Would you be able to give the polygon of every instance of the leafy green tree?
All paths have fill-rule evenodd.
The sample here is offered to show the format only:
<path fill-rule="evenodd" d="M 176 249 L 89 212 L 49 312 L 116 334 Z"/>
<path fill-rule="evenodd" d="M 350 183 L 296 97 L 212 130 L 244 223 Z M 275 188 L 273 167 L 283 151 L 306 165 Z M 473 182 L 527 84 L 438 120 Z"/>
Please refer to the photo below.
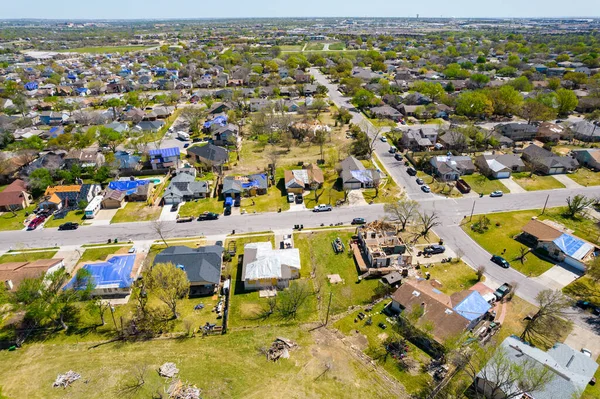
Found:
<path fill-rule="evenodd" d="M 559 89 L 556 91 L 557 111 L 559 115 L 567 115 L 573 111 L 578 105 L 578 100 L 576 94 L 572 90 L 564 89 Z"/>
<path fill-rule="evenodd" d="M 124 142 L 125 138 L 118 132 L 113 129 L 102 126 L 98 130 L 98 140 L 99 144 L 108 146 L 114 154 L 118 146 L 118 145 Z"/>
<path fill-rule="evenodd" d="M 360 108 L 366 108 L 375 105 L 378 101 L 374 94 L 368 90 L 364 89 L 360 89 L 355 94 L 352 99 L 353 104 Z"/>
<path fill-rule="evenodd" d="M 564 80 L 571 81 L 574 85 L 575 89 L 587 82 L 587 76 L 585 73 L 581 72 L 567 72 L 563 77 Z"/>
<path fill-rule="evenodd" d="M 39 168 L 30 173 L 28 180 L 29 186 L 32 191 L 32 194 L 37 197 L 43 193 L 47 188 L 53 184 L 53 179 L 50 171 L 44 168 Z"/>
<path fill-rule="evenodd" d="M 93 176 L 94 181 L 98 182 L 99 183 L 103 183 L 107 181 L 110 177 L 111 176 L 109 167 L 104 165 L 104 166 L 99 167 L 94 174 L 94 178 Z"/>
<path fill-rule="evenodd" d="M 190 283 L 185 272 L 181 269 L 170 263 L 158 263 L 153 266 L 152 269 L 145 274 L 149 295 L 156 297 L 168 307 L 171 312 L 174 319 L 178 318 L 177 304 L 189 293 Z"/>
<path fill-rule="evenodd" d="M 494 109 L 493 104 L 489 97 L 484 92 L 478 91 L 467 91 L 462 93 L 457 97 L 456 108 L 456 113 L 460 115 L 469 116 L 467 117 L 489 116 L 492 114 Z"/>
<path fill-rule="evenodd" d="M 111 98 L 104 102 L 107 107 L 111 108 L 113 112 L 113 118 L 117 120 L 117 108 L 124 106 L 124 102 L 121 100 L 117 98 Z"/>
<path fill-rule="evenodd" d="M 469 81 L 471 82 L 472 86 L 478 88 L 482 88 L 486 86 L 489 82 L 490 80 L 489 76 L 482 74 L 474 74 L 470 76 Z"/>
<path fill-rule="evenodd" d="M 523 76 L 521 76 L 508 82 L 508 86 L 509 85 L 513 87 L 518 91 L 521 92 L 529 92 L 533 90 L 533 86 L 527 77 Z"/>
<path fill-rule="evenodd" d="M 520 108 L 520 107 L 523 102 L 523 98 L 521 94 L 511 86 L 506 85 L 499 88 L 495 89 L 489 91 L 489 97 L 491 98 L 494 110 L 494 114 L 499 115 L 507 115 L 516 113 Z"/>
<path fill-rule="evenodd" d="M 535 99 L 528 99 L 524 101 L 524 102 L 519 112 L 520 116 L 527 120 L 528 123 L 550 120 L 556 118 L 556 112 L 554 108 L 550 107 Z"/>
<path fill-rule="evenodd" d="M 427 82 L 419 81 L 414 83 L 413 89 L 418 92 L 431 98 L 434 102 L 444 97 L 445 93 L 444 89 L 440 83 L 432 82 Z"/>

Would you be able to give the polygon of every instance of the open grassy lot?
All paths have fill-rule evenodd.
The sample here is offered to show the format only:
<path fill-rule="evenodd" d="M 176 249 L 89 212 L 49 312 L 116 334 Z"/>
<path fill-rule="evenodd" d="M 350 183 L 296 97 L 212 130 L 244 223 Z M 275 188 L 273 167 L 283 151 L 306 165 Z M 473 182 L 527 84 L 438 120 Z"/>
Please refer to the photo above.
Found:
<path fill-rule="evenodd" d="M 86 47 L 74 48 L 66 50 L 62 50 L 58 52 L 64 52 L 87 53 L 96 54 L 111 53 L 120 52 L 118 53 L 132 52 L 144 50 L 151 47 L 145 46 L 106 46 L 102 47 Z"/>
<path fill-rule="evenodd" d="M 440 239 L 433 231 L 430 231 L 427 237 L 423 237 L 419 232 L 419 226 L 413 224 L 407 225 L 405 230 L 398 233 L 404 242 L 410 245 L 417 244 L 427 244 L 438 243 Z"/>
<path fill-rule="evenodd" d="M 394 180 L 390 176 L 388 172 L 381 162 L 376 161 L 375 167 L 382 171 L 386 176 L 380 183 L 379 190 L 371 189 L 363 189 L 363 196 L 367 203 L 373 202 L 374 203 L 391 203 L 397 201 L 401 196 L 401 191 Z"/>
<path fill-rule="evenodd" d="M 457 262 L 447 263 L 441 263 L 430 266 L 427 269 L 421 268 L 422 273 L 429 272 L 432 280 L 436 280 L 443 284 L 439 288 L 441 291 L 449 295 L 461 291 L 468 289 L 478 282 L 475 270 L 470 267 L 462 261 Z"/>
<path fill-rule="evenodd" d="M 218 198 L 208 198 L 204 199 L 200 199 L 195 201 L 185 203 L 179 207 L 179 215 L 182 217 L 191 216 L 198 217 L 201 213 L 206 212 L 213 212 L 219 214 L 223 212 L 223 201 Z"/>
<path fill-rule="evenodd" d="M 345 48 L 345 43 L 341 42 L 336 42 L 338 43 L 333 43 L 329 45 L 329 50 L 336 51 L 344 50 Z"/>
<path fill-rule="evenodd" d="M 324 44 L 322 43 L 309 43 L 306 47 L 305 51 L 319 51 L 323 50 L 324 46 Z"/>
<path fill-rule="evenodd" d="M 272 212 L 277 212 L 280 208 L 282 212 L 290 209 L 290 205 L 287 200 L 286 192 L 285 188 L 284 173 L 283 169 L 278 168 L 276 172 L 275 179 L 276 185 L 269 187 L 267 194 L 248 198 L 242 198 L 240 207 L 249 213 Z"/>
<path fill-rule="evenodd" d="M 126 253 L 131 248 L 131 244 L 127 246 L 114 246 L 103 248 L 90 248 L 85 250 L 79 260 L 80 263 L 87 262 L 104 261 L 109 255 L 116 254 L 121 254 Z"/>
<path fill-rule="evenodd" d="M 6 396 L 13 398 L 150 398 L 169 384 L 156 371 L 165 362 L 175 362 L 180 371 L 179 378 L 200 387 L 204 399 L 254 397 L 272 399 L 281 397 L 282 392 L 305 398 L 346 398 L 350 386 L 356 397 L 371 399 L 392 396 L 387 383 L 368 367 L 354 359 L 342 344 L 333 342 L 331 347 L 314 339 L 311 333 L 297 327 L 273 328 L 266 327 L 205 338 L 160 340 L 107 344 L 89 350 L 90 343 L 49 344 L 34 344 L 14 352 L 0 351 L 0 368 L 12 371 L 0 374 L 0 383 Z M 283 359 L 276 363 L 267 361 L 258 348 L 268 347 L 278 335 L 297 341 L 300 348 L 290 353 L 290 359 Z M 51 388 L 56 375 L 71 369 L 82 374 L 82 378 L 67 389 Z M 125 381 L 134 378 L 137 370 L 146 368 L 144 383 L 139 391 L 130 396 L 121 391 Z M 330 371 L 320 377 L 329 362 L 333 365 Z"/>
<path fill-rule="evenodd" d="M 30 252 L 26 252 L 14 254 L 7 254 L 0 256 L 0 263 L 17 262 L 30 262 L 42 259 L 52 259 L 58 251 L 54 250 L 52 251 Z"/>
<path fill-rule="evenodd" d="M 68 222 L 82 223 L 84 219 L 84 210 L 75 210 L 67 213 L 63 219 L 54 219 L 54 217 L 49 218 L 44 225 L 45 228 L 58 227 L 62 224 Z"/>
<path fill-rule="evenodd" d="M 304 45 L 302 44 L 300 45 L 282 45 L 280 46 L 281 50 L 285 52 L 290 51 L 301 51 Z"/>
<path fill-rule="evenodd" d="M 567 176 L 571 179 L 580 184 L 584 186 L 595 186 L 600 185 L 600 172 L 595 172 L 588 169 L 584 167 L 580 167 L 575 173 L 568 174 Z"/>
<path fill-rule="evenodd" d="M 375 306 L 372 312 L 368 315 L 372 317 L 372 325 L 366 325 L 365 320 L 355 322 L 358 311 L 354 312 L 335 323 L 334 326 L 344 334 L 348 336 L 354 336 L 358 338 L 362 335 L 367 339 L 368 345 L 364 350 L 367 355 L 377 359 L 376 361 L 390 374 L 404 385 L 409 394 L 416 393 L 432 380 L 428 374 L 421 372 L 420 368 L 422 364 L 427 364 L 431 360 L 429 356 L 411 343 L 407 342 L 409 349 L 408 353 L 410 368 L 406 370 L 399 366 L 398 361 L 389 356 L 381 356 L 385 352 L 383 345 L 386 338 L 395 334 L 392 327 L 386 319 L 386 316 L 380 313 L 386 304 L 388 303 L 384 301 Z M 378 325 L 381 321 L 389 326 L 386 330 L 382 330 Z"/>
<path fill-rule="evenodd" d="M 509 193 L 511 191 L 498 180 L 496 179 L 490 179 L 484 175 L 476 173 L 472 175 L 467 175 L 460 177 L 464 180 L 471 186 L 473 192 L 480 193 L 486 195 L 494 191 L 501 191 L 505 193 Z"/>
<path fill-rule="evenodd" d="M 488 228 L 485 232 L 481 233 L 475 231 L 470 227 L 478 222 L 481 216 L 475 215 L 471 222 L 466 222 L 463 226 L 464 231 L 480 245 L 490 253 L 500 255 L 506 250 L 503 256 L 513 267 L 526 275 L 537 276 L 545 272 L 553 265 L 552 263 L 540 258 L 533 253 L 529 253 L 526 257 L 523 263 L 517 259 L 520 255 L 520 248 L 525 246 L 513 238 L 520 233 L 523 226 L 534 216 L 538 216 L 540 212 L 536 210 L 527 211 L 487 214 L 490 221 Z"/>
<path fill-rule="evenodd" d="M 305 195 L 304 202 L 307 209 L 311 209 L 318 204 L 329 204 L 334 206 L 338 200 L 343 202 L 344 198 L 344 192 L 342 189 L 341 180 L 335 170 L 324 170 L 324 177 L 325 181 L 321 189 L 312 191 L 310 194 Z"/>
<path fill-rule="evenodd" d="M 348 243 L 354 233 L 353 231 L 322 231 L 307 233 L 295 233 L 294 238 L 295 246 L 300 250 L 302 265 L 302 272 L 306 275 L 313 273 L 315 277 L 314 283 L 316 287 L 320 287 L 321 296 L 327 300 L 330 292 L 333 293 L 332 300 L 331 313 L 337 313 L 345 311 L 352 305 L 368 304 L 372 299 L 375 289 L 379 283 L 378 279 L 371 279 L 358 281 L 358 271 L 352 253 L 348 251 Z M 336 255 L 333 251 L 331 242 L 338 237 L 345 243 L 347 252 Z M 334 285 L 330 284 L 327 275 L 337 274 L 342 278 L 343 283 Z M 319 309 L 322 317 L 326 311 L 326 304 Z"/>
<path fill-rule="evenodd" d="M 162 207 L 149 206 L 144 202 L 129 202 L 123 209 L 119 209 L 111 221 L 111 223 L 118 223 L 135 222 L 156 220 L 160 215 Z"/>
<path fill-rule="evenodd" d="M 574 298 L 588 301 L 595 304 L 600 304 L 600 283 L 595 282 L 587 276 L 584 276 L 579 278 L 563 288 L 563 292 L 568 295 Z"/>
<path fill-rule="evenodd" d="M 546 176 L 532 175 L 528 172 L 522 172 L 518 173 L 513 173 L 512 176 L 515 181 L 522 187 L 528 191 L 546 190 L 563 188 L 566 187 L 560 182 L 551 176 Z"/>
<path fill-rule="evenodd" d="M 36 207 L 33 205 L 25 209 L 17 211 L 13 214 L 12 212 L 5 212 L 0 215 L 0 231 L 11 230 L 20 230 L 24 228 L 24 222 L 26 218 L 26 213 L 31 214 Z"/>

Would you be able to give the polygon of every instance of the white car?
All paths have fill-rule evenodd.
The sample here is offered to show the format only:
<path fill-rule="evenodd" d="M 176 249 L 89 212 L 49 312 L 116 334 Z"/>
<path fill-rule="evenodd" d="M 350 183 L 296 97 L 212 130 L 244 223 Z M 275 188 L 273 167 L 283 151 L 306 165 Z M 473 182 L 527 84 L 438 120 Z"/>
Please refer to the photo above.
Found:
<path fill-rule="evenodd" d="M 503 196 L 503 192 L 498 190 L 499 191 L 493 191 L 491 194 L 490 192 L 490 197 L 501 197 Z"/>
<path fill-rule="evenodd" d="M 422 187 L 421 185 L 421 190 L 426 193 L 430 193 L 431 191 L 430 187 L 427 185 L 423 185 Z"/>
<path fill-rule="evenodd" d="M 382 136 L 380 140 L 383 142 L 387 142 L 387 138 L 384 136 Z"/>
<path fill-rule="evenodd" d="M 321 212 L 332 211 L 332 209 L 331 205 L 323 204 L 319 204 L 321 205 L 316 206 L 313 208 L 313 212 Z"/>
<path fill-rule="evenodd" d="M 580 351 L 586 356 L 590 358 L 592 357 L 592 352 L 588 349 L 584 348 L 583 347 Z"/>

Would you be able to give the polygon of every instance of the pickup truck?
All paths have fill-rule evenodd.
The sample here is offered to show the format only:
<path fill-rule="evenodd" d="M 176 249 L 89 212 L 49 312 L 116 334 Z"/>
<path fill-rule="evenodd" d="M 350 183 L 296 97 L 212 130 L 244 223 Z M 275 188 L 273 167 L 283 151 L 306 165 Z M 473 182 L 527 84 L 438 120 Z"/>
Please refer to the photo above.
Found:
<path fill-rule="evenodd" d="M 218 219 L 219 215 L 215 213 L 211 212 L 205 212 L 201 214 L 200 214 L 198 218 L 198 221 L 210 220 L 214 220 Z"/>
<path fill-rule="evenodd" d="M 513 286 L 507 283 L 503 283 L 494 293 L 495 297 L 496 295 L 497 300 L 501 300 L 502 299 L 512 291 Z"/>
<path fill-rule="evenodd" d="M 332 209 L 331 205 L 323 204 L 319 204 L 321 205 L 316 206 L 313 208 L 313 212 L 321 212 L 332 211 Z"/>
<path fill-rule="evenodd" d="M 177 224 L 178 223 L 192 222 L 194 218 L 191 216 L 187 216 L 189 217 L 178 217 L 176 220 Z"/>

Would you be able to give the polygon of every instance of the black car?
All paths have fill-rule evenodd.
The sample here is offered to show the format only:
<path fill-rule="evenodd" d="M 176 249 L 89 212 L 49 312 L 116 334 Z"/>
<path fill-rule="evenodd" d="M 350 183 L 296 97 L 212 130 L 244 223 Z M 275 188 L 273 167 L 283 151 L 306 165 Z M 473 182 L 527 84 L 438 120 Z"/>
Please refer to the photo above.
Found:
<path fill-rule="evenodd" d="M 172 212 L 176 212 L 178 209 L 179 204 L 178 203 L 174 203 L 176 204 L 173 204 L 170 210 Z"/>
<path fill-rule="evenodd" d="M 402 155 L 398 153 L 397 152 L 394 156 L 395 160 L 400 161 L 404 160 L 403 159 Z"/>
<path fill-rule="evenodd" d="M 366 222 L 364 218 L 354 218 L 351 223 L 353 225 L 361 225 L 366 223 Z"/>
<path fill-rule="evenodd" d="M 231 215 L 231 207 L 228 206 L 224 208 L 224 215 L 226 216 Z"/>
<path fill-rule="evenodd" d="M 439 245 L 435 244 L 437 245 L 431 245 L 425 248 L 423 251 L 426 255 L 440 254 L 445 252 L 445 248 L 443 245 Z"/>
<path fill-rule="evenodd" d="M 586 310 L 591 309 L 592 312 L 596 315 L 600 315 L 600 306 L 597 306 L 592 303 L 588 301 L 579 300 L 576 302 L 576 306 L 582 308 L 580 309 Z"/>
<path fill-rule="evenodd" d="M 492 262 L 504 268 L 509 268 L 510 266 L 509 262 L 507 261 L 502 257 L 497 255 L 493 255 L 491 259 Z"/>
<path fill-rule="evenodd" d="M 298 204 L 302 204 L 303 202 L 303 195 L 301 194 L 297 194 L 295 198 L 295 203 Z"/>
<path fill-rule="evenodd" d="M 409 168 L 408 167 L 406 171 L 410 176 L 414 176 L 418 173 L 417 172 L 414 168 L 410 167 Z"/>
<path fill-rule="evenodd" d="M 215 242 L 216 247 L 217 246 L 219 246 L 223 247 L 223 241 L 219 240 Z"/>
<path fill-rule="evenodd" d="M 239 207 L 241 203 L 241 197 L 235 197 L 234 200 L 234 205 L 235 207 Z"/>
<path fill-rule="evenodd" d="M 424 184 L 424 180 L 422 178 L 418 178 L 417 177 L 416 182 L 418 185 L 422 185 Z"/>
<path fill-rule="evenodd" d="M 79 224 L 74 222 L 67 222 L 65 223 L 60 225 L 58 229 L 59 230 L 76 230 L 79 226 Z"/>
<path fill-rule="evenodd" d="M 219 215 L 217 213 L 209 212 L 204 212 L 204 213 L 199 215 L 198 220 L 199 221 L 210 220 L 214 220 L 218 219 Z"/>

